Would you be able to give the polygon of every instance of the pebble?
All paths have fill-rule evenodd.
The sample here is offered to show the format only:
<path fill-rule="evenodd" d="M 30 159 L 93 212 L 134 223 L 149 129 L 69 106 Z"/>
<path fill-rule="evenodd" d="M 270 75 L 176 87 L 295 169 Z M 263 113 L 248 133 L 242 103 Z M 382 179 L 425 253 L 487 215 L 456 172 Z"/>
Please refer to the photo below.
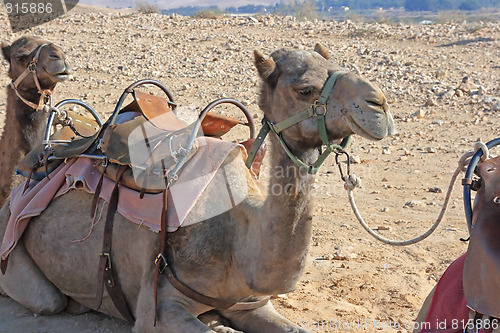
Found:
<path fill-rule="evenodd" d="M 436 101 L 432 99 L 428 99 L 425 104 L 425 106 L 436 106 L 438 105 Z M 421 117 L 425 116 L 425 112 L 424 115 Z"/>
<path fill-rule="evenodd" d="M 493 105 L 492 108 L 493 111 L 500 111 L 500 103 L 497 103 Z"/>
<path fill-rule="evenodd" d="M 383 147 L 382 152 L 383 155 L 390 155 L 391 153 L 390 148 L 388 147 Z"/>
<path fill-rule="evenodd" d="M 425 117 L 426 113 L 426 111 L 422 109 L 419 109 L 418 111 L 412 114 L 412 117 L 414 117 L 418 119 L 420 119 L 424 117 Z"/>
<path fill-rule="evenodd" d="M 356 164 L 360 164 L 361 162 L 361 160 L 359 156 L 357 155 L 350 155 L 350 162 Z"/>
<path fill-rule="evenodd" d="M 471 77 L 469 76 L 463 78 L 461 83 L 458 88 L 461 91 L 465 93 L 469 93 L 472 91 L 470 90 L 474 90 L 478 89 L 478 86 L 473 82 Z"/>
<path fill-rule="evenodd" d="M 423 202 L 419 201 L 410 201 L 404 204 L 403 208 L 413 208 L 418 206 L 422 206 L 423 204 Z"/>
<path fill-rule="evenodd" d="M 456 94 L 455 90 L 449 90 L 445 92 L 441 97 L 444 99 L 450 99 Z"/>
<path fill-rule="evenodd" d="M 432 147 L 427 147 L 426 150 L 428 153 L 435 153 L 436 151 L 436 149 Z"/>
<path fill-rule="evenodd" d="M 436 193 L 443 193 L 442 189 L 438 187 L 432 187 L 428 189 L 429 192 Z"/>

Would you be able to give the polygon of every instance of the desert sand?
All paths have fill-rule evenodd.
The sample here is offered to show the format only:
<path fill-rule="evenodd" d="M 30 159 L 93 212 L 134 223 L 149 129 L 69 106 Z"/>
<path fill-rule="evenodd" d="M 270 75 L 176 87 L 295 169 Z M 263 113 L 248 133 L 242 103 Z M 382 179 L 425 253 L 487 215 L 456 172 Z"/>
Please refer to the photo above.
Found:
<path fill-rule="evenodd" d="M 2 29 L 0 40 L 12 41 L 24 34 L 38 35 L 60 45 L 67 53 L 74 69 L 74 79 L 58 85 L 53 99 L 77 98 L 87 102 L 104 117 L 109 116 L 123 90 L 129 84 L 141 78 L 157 79 L 169 87 L 181 106 L 200 110 L 211 101 L 221 97 L 233 97 L 246 104 L 259 124 L 262 114 L 257 105 L 259 78 L 252 65 L 254 48 L 268 54 L 281 47 L 311 50 L 318 41 L 332 51 L 335 62 L 375 82 L 386 93 L 399 133 L 377 143 L 356 136 L 347 150 L 354 156 L 353 172 L 362 178 L 363 187 L 354 191 L 361 212 L 372 228 L 387 229 L 379 231 L 383 236 L 399 239 L 412 238 L 424 232 L 436 219 L 458 159 L 479 140 L 488 141 L 500 135 L 500 24 L 496 22 L 466 22 L 461 20 L 429 25 L 372 23 L 349 21 L 298 21 L 291 17 L 261 16 L 256 19 L 223 17 L 218 19 L 195 19 L 186 17 L 77 10 L 56 20 L 21 33 L 11 34 L 8 29 Z M 408 332 L 423 301 L 447 266 L 467 249 L 467 243 L 459 240 L 468 236 L 463 209 L 461 184 L 457 184 L 444 220 L 434 234 L 420 243 L 405 247 L 395 247 L 382 244 L 369 236 L 358 223 L 351 210 L 334 159 L 330 158 L 317 175 L 313 237 L 306 270 L 295 291 L 272 301 L 276 308 L 288 318 L 315 332 L 352 331 Z M 66 314 L 45 317 L 35 316 L 12 300 L 0 296 L 0 332 L 128 332 L 131 326 L 120 320 L 96 313 L 73 316 Z M 1 62 L 0 86 L 5 87 L 9 82 L 6 62 Z M 4 116 L 6 99 L 3 87 L 0 91 L 0 116 Z M 7 26 L 6 12 L 0 9 L 0 26 Z M 468 87 L 460 85 L 468 77 Z"/>

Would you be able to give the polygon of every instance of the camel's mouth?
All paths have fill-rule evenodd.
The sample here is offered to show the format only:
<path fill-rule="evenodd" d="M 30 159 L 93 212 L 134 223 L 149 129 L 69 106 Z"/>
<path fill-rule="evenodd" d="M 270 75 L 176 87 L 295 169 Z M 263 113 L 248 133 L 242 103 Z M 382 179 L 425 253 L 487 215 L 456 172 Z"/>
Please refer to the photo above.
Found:
<path fill-rule="evenodd" d="M 65 70 L 64 71 L 51 75 L 60 82 L 65 81 L 69 79 L 73 78 L 73 76 L 69 71 Z"/>
<path fill-rule="evenodd" d="M 48 70 L 44 66 L 44 71 L 54 80 L 57 82 L 62 82 L 73 78 L 72 71 L 71 69 L 65 68 L 55 73 Z"/>
<path fill-rule="evenodd" d="M 365 119 L 359 120 L 351 115 L 347 116 L 347 121 L 349 126 L 354 133 L 364 137 L 368 139 L 377 141 L 383 139 L 389 135 L 394 134 L 394 125 L 391 114 L 387 114 L 380 112 L 372 113 L 370 119 Z M 378 108 L 380 111 L 380 104 Z"/>
<path fill-rule="evenodd" d="M 57 74 L 53 76 L 53 77 L 58 80 L 56 81 L 62 82 L 67 80 L 73 77 L 71 76 L 73 75 L 65 74 Z"/>

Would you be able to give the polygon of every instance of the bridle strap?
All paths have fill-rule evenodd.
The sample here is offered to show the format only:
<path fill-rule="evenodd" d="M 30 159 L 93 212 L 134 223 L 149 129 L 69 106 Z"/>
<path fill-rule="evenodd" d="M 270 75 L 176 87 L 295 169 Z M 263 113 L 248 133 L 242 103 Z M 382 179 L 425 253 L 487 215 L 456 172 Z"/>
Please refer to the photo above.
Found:
<path fill-rule="evenodd" d="M 317 173 L 319 169 L 326 159 L 333 151 L 344 150 L 348 144 L 350 140 L 349 136 L 343 139 L 339 145 L 330 143 L 326 123 L 327 102 L 339 77 L 347 72 L 339 71 L 330 76 L 327 80 L 318 99 L 308 108 L 282 121 L 275 124 L 265 118 L 263 120 L 263 125 L 254 143 L 249 150 L 248 157 L 246 163 L 247 168 L 250 168 L 254 160 L 258 150 L 268 133 L 271 131 L 276 134 L 279 142 L 285 152 L 299 168 L 307 170 L 308 173 L 313 174 Z M 322 142 L 326 147 L 324 151 L 320 149 L 320 155 L 316 161 L 311 165 L 307 164 L 299 159 L 290 149 L 282 137 L 281 133 L 286 129 L 312 117 L 316 118 L 319 136 Z"/>
<path fill-rule="evenodd" d="M 10 85 L 15 92 L 18 98 L 24 102 L 25 104 L 38 111 L 43 109 L 43 107 L 48 101 L 52 92 L 51 90 L 43 90 L 41 87 L 36 73 L 38 60 L 43 47 L 48 45 L 50 45 L 46 43 L 39 46 L 32 60 L 27 67 L 16 80 L 13 80 Z M 34 81 L 37 88 L 39 94 L 41 94 L 38 105 L 24 98 L 20 93 L 18 88 L 21 83 L 29 74 L 33 74 Z"/>

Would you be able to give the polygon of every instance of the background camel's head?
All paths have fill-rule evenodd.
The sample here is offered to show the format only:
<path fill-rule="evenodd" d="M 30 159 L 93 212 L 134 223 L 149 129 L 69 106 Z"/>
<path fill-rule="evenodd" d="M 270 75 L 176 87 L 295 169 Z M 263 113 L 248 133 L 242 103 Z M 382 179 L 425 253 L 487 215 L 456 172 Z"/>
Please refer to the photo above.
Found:
<path fill-rule="evenodd" d="M 43 44 L 47 44 L 40 51 L 36 73 L 42 89 L 53 89 L 57 83 L 68 79 L 72 71 L 64 53 L 59 47 L 40 38 L 36 37 L 23 37 L 13 42 L 10 46 L 6 43 L 1 43 L 2 52 L 5 58 L 10 63 L 9 75 L 13 80 L 17 79 L 26 69 L 34 57 L 39 46 Z M 31 73 L 18 87 L 22 90 L 37 89 Z"/>
<path fill-rule="evenodd" d="M 268 59 L 258 51 L 254 51 L 255 65 L 263 82 L 259 105 L 269 120 L 275 123 L 279 122 L 309 107 L 318 99 L 329 76 L 342 69 L 331 61 L 328 53 L 319 43 L 313 51 L 281 49 L 273 52 Z M 394 133 L 394 123 L 385 97 L 381 90 L 366 80 L 352 73 L 347 73 L 339 76 L 327 103 L 326 121 L 329 139 L 334 140 L 342 138 L 352 134 L 357 134 L 372 140 L 379 140 Z M 287 143 L 305 148 L 318 147 L 321 143 L 315 118 L 309 118 L 285 130 L 283 134 Z"/>

